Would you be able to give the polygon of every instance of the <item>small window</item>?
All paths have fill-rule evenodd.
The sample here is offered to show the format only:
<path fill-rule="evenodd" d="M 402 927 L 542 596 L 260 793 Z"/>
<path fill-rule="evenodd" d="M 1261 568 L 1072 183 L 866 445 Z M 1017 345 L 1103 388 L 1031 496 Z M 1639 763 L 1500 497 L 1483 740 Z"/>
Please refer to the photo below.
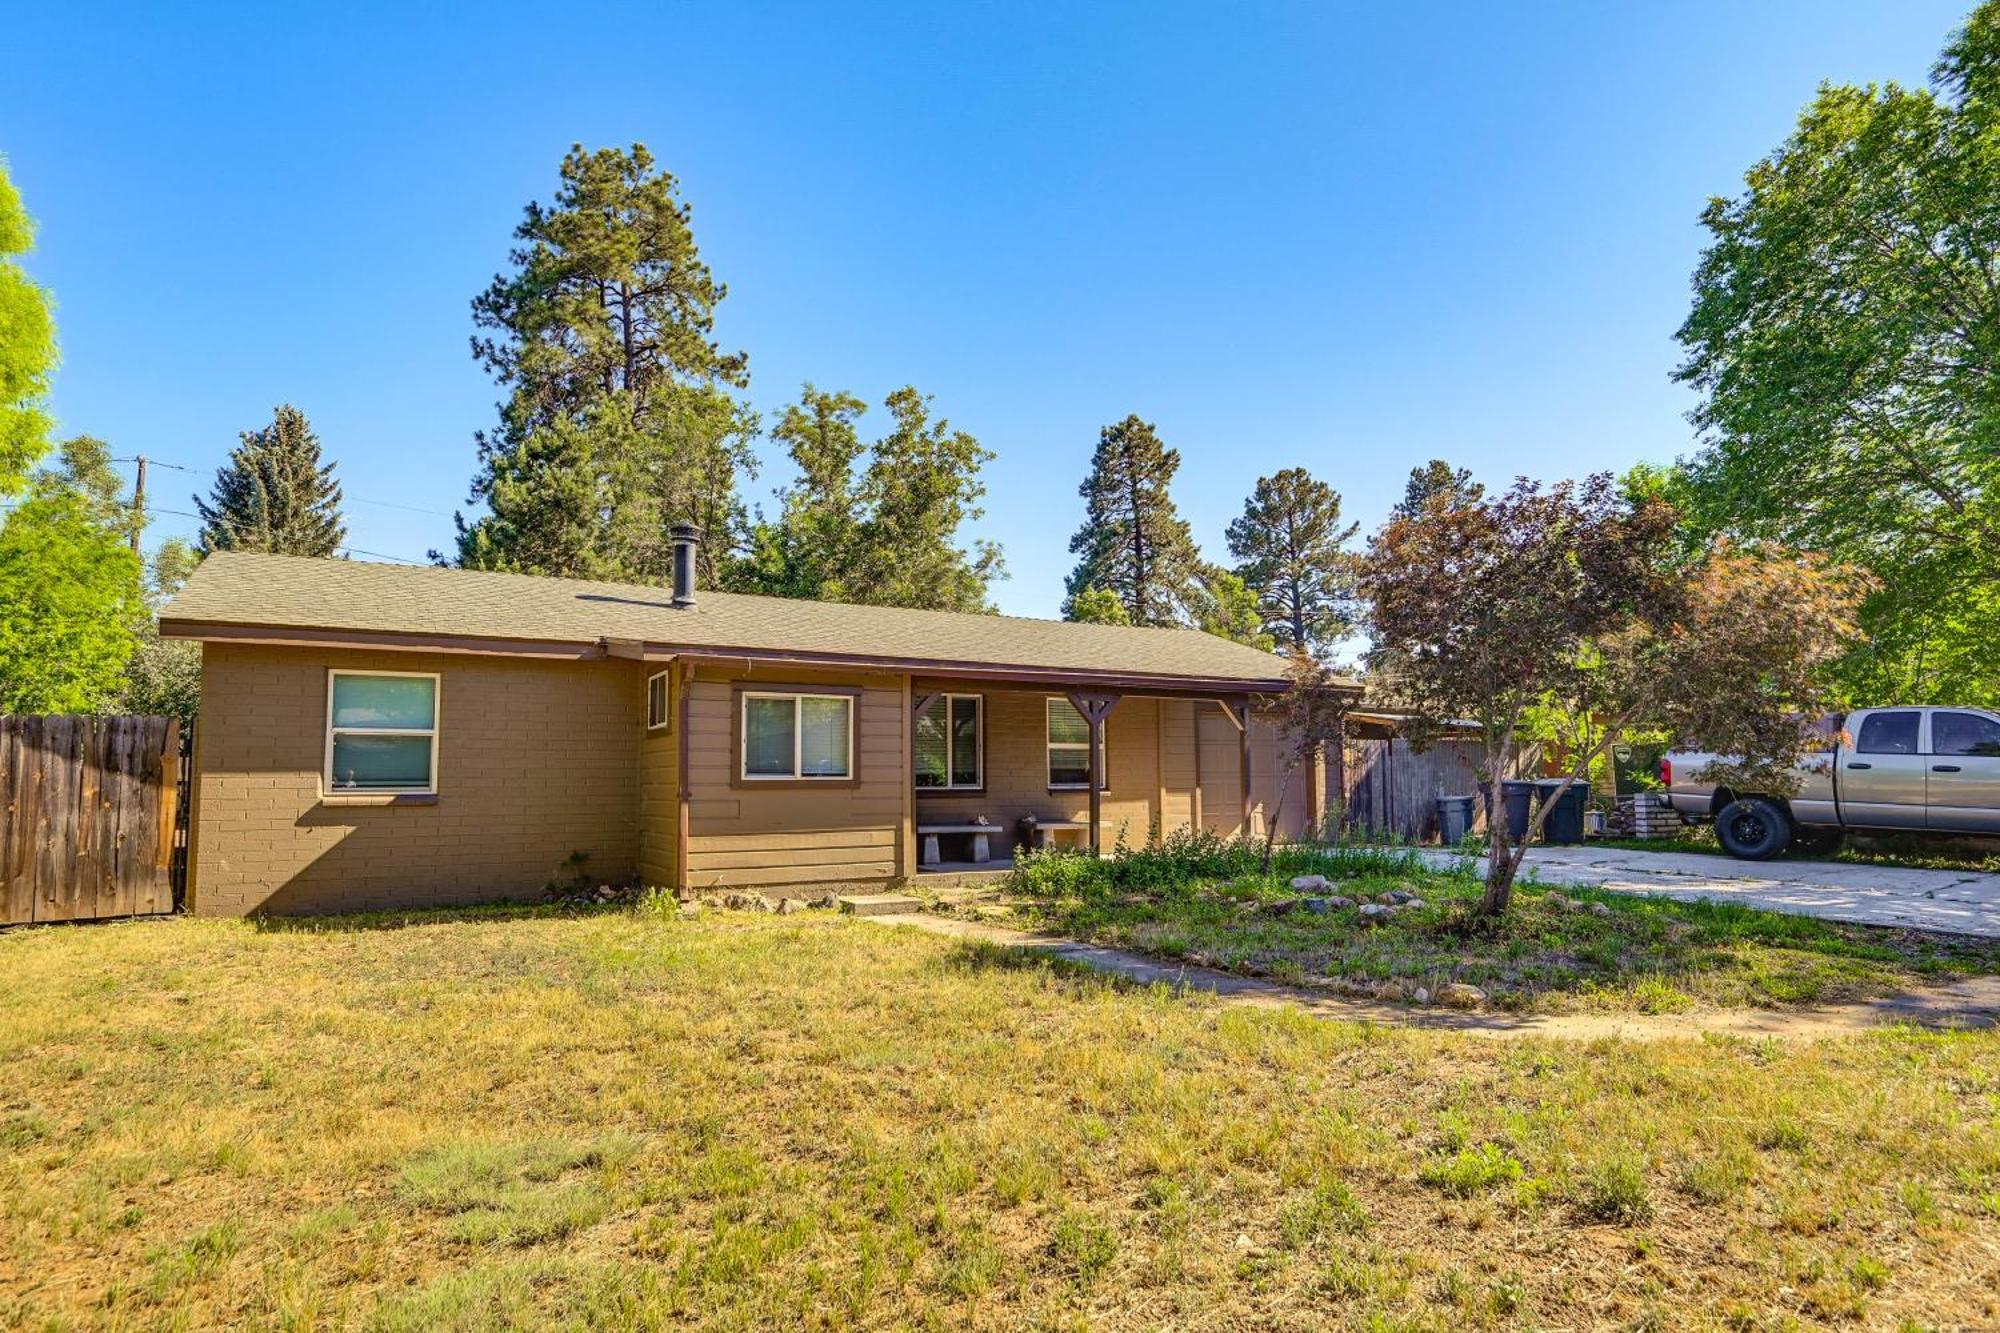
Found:
<path fill-rule="evenodd" d="M 654 730 L 667 726 L 670 720 L 669 703 L 669 673 L 663 671 L 649 677 L 647 685 L 647 729 Z"/>
<path fill-rule="evenodd" d="M 945 694 L 936 696 L 917 719 L 915 730 L 914 779 L 917 788 L 932 790 L 977 789 L 983 785 L 982 756 L 981 696 Z"/>
<path fill-rule="evenodd" d="M 1920 715 L 1916 710 L 1873 713 L 1863 721 L 1855 747 L 1857 754 L 1910 755 L 1916 754 Z"/>
<path fill-rule="evenodd" d="M 852 698 L 844 695 L 745 693 L 742 697 L 742 776 L 747 780 L 817 780 L 844 779 L 852 776 Z"/>
<path fill-rule="evenodd" d="M 2000 722 L 1981 714 L 1942 711 L 1932 714 L 1933 753 L 1942 756 L 2000 757 Z"/>
<path fill-rule="evenodd" d="M 330 672 L 325 781 L 327 791 L 345 793 L 434 794 L 436 773 L 438 676 L 433 674 Z"/>
<path fill-rule="evenodd" d="M 1048 786 L 1053 789 L 1089 787 L 1089 724 L 1069 700 L 1064 698 L 1051 698 L 1046 701 L 1046 723 Z M 1104 762 L 1103 739 L 1100 734 L 1099 769 L 1099 790 L 1108 789 L 1107 768 Z"/>

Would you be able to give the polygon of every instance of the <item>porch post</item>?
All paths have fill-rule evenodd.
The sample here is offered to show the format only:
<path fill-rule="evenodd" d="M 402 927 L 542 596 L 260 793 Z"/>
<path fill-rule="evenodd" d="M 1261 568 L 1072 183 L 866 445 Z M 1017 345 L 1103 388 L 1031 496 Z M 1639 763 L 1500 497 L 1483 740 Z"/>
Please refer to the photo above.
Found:
<path fill-rule="evenodd" d="M 1101 856 L 1101 790 L 1103 783 L 1101 768 L 1104 723 L 1116 705 L 1120 696 L 1107 693 L 1070 692 L 1067 698 L 1087 722 L 1089 729 L 1088 761 L 1087 765 L 1088 783 L 1090 848 L 1093 857 Z"/>

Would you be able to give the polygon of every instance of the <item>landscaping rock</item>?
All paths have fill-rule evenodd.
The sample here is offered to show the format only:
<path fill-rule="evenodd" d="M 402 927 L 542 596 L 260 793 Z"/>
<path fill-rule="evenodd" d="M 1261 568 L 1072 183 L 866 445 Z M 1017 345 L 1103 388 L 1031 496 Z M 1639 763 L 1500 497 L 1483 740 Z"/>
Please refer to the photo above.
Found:
<path fill-rule="evenodd" d="M 804 910 L 805 906 L 801 900 L 790 897 L 785 897 L 778 900 L 774 911 L 781 915 L 789 915 Z"/>
<path fill-rule="evenodd" d="M 1344 896 L 1335 896 L 1327 900 L 1332 908 L 1338 910 L 1350 909 L 1356 906 L 1355 900 Z"/>
<path fill-rule="evenodd" d="M 1440 1004 L 1457 1009 L 1475 1009 L 1486 1003 L 1488 998 L 1485 992 L 1478 987 L 1465 983 L 1454 982 L 1445 984 L 1438 989 L 1436 999 Z"/>
<path fill-rule="evenodd" d="M 839 894 L 831 892 L 827 892 L 812 900 L 810 905 L 815 908 L 825 910 L 837 910 L 839 906 Z"/>
<path fill-rule="evenodd" d="M 699 904 L 689 903 L 681 906 L 678 910 L 677 916 L 683 920 L 689 920 L 696 919 L 702 915 L 704 910 Z"/>
<path fill-rule="evenodd" d="M 1289 887 L 1296 892 L 1308 893 L 1323 889 L 1328 886 L 1328 882 L 1323 875 L 1313 874 L 1296 877 L 1291 880 Z"/>
<path fill-rule="evenodd" d="M 1411 997 L 1415 1004 L 1426 1005 L 1431 1002 L 1431 994 L 1429 990 L 1421 986 L 1414 989 Z"/>
<path fill-rule="evenodd" d="M 1608 905 L 1601 902 L 1588 904 L 1588 911 L 1593 915 L 1601 917 L 1609 917 L 1612 913 Z"/>
<path fill-rule="evenodd" d="M 1261 909 L 1266 915 L 1281 916 L 1287 915 L 1300 907 L 1302 899 L 1279 899 L 1266 904 Z"/>
<path fill-rule="evenodd" d="M 1399 906 L 1404 910 L 1422 910 L 1426 905 L 1425 901 L 1420 898 L 1411 897 Z"/>
<path fill-rule="evenodd" d="M 1314 915 L 1325 915 L 1330 913 L 1335 909 L 1332 900 L 1321 897 L 1309 897 L 1300 900 L 1298 905 L 1301 910 Z"/>
<path fill-rule="evenodd" d="M 745 911 L 766 912 L 774 910 L 774 904 L 760 893 L 731 893 L 724 898 L 723 903 L 728 909 Z"/>
<path fill-rule="evenodd" d="M 1381 895 L 1379 901 L 1393 905 L 1402 905 L 1410 902 L 1414 895 L 1404 890 L 1396 889 Z"/>
<path fill-rule="evenodd" d="M 1377 903 L 1362 904 L 1359 909 L 1360 919 L 1365 923 L 1378 923 L 1385 920 L 1393 914 L 1393 909 L 1388 905 Z"/>

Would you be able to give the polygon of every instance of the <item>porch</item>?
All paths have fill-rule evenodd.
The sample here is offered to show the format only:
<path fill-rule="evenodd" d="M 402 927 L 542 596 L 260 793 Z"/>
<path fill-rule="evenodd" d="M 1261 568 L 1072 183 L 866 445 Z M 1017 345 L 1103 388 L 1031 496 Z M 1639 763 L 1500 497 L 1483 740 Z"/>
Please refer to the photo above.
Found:
<path fill-rule="evenodd" d="M 1283 796 L 1281 747 L 1273 719 L 1257 712 L 1245 694 L 1192 694 L 1164 689 L 1104 689 L 959 678 L 912 677 L 910 691 L 911 832 L 916 852 L 912 869 L 919 878 L 1004 875 L 1021 847 L 1058 845 L 1107 854 L 1120 845 L 1145 846 L 1182 829 L 1203 829 L 1224 837 L 1262 835 L 1267 818 L 1277 817 L 1281 833 L 1301 831 L 1317 817 L 1324 788 L 1317 764 L 1299 771 Z"/>

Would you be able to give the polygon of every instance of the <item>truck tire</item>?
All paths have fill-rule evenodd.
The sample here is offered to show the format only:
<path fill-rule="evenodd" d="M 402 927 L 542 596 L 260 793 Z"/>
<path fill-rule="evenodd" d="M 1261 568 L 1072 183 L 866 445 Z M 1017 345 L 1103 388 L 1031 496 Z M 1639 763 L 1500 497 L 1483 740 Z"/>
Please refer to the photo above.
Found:
<path fill-rule="evenodd" d="M 1735 800 L 1723 808 L 1717 816 L 1715 826 L 1718 841 L 1727 852 L 1740 859 L 1761 861 L 1773 858 L 1786 850 L 1793 838 L 1793 824 L 1787 812 L 1775 802 L 1763 797 L 1747 797 Z"/>
<path fill-rule="evenodd" d="M 1838 851 L 1844 842 L 1845 832 L 1843 828 L 1827 826 L 1813 826 L 1795 829 L 1791 847 L 1791 851 L 1811 856 L 1828 856 Z"/>

